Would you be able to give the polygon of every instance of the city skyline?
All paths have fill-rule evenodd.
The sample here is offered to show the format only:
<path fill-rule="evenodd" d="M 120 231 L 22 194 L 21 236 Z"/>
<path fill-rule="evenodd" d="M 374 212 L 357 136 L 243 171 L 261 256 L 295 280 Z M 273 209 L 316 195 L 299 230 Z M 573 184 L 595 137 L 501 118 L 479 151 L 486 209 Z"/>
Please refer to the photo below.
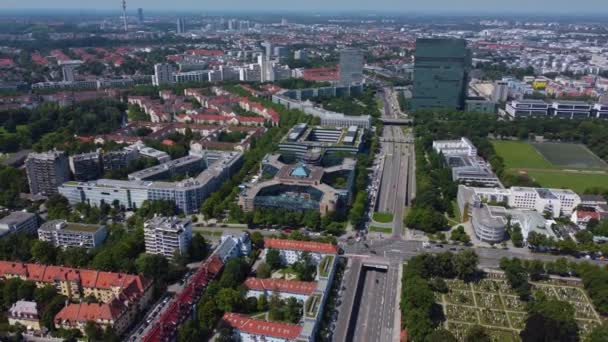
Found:
<path fill-rule="evenodd" d="M 429 0 L 422 3 L 412 1 L 379 0 L 372 3 L 362 0 L 350 1 L 347 8 L 343 1 L 333 1 L 329 3 L 319 0 L 312 0 L 305 3 L 292 3 L 288 5 L 284 1 L 272 0 L 264 0 L 253 3 L 245 0 L 227 0 L 220 3 L 207 1 L 179 0 L 172 2 L 169 6 L 165 1 L 153 0 L 149 1 L 137 0 L 127 1 L 128 10 L 131 14 L 139 8 L 144 8 L 148 10 L 169 10 L 175 12 L 191 10 L 200 11 L 250 12 L 277 11 L 318 13 L 329 12 L 351 12 L 364 11 L 400 13 L 432 12 L 443 13 L 536 13 L 557 13 L 580 14 L 601 13 L 608 12 L 608 4 L 603 0 L 580 0 L 575 3 L 567 0 L 541 0 L 531 3 L 526 0 L 515 0 L 508 2 L 495 3 L 479 0 L 464 0 L 456 2 L 445 0 Z M 20 1 L 11 0 L 0 3 L 0 9 L 9 10 L 56 10 L 60 9 L 118 11 L 121 5 L 121 1 L 111 1 L 87 3 L 74 0 L 60 0 L 50 3 L 37 0 L 24 0 Z"/>

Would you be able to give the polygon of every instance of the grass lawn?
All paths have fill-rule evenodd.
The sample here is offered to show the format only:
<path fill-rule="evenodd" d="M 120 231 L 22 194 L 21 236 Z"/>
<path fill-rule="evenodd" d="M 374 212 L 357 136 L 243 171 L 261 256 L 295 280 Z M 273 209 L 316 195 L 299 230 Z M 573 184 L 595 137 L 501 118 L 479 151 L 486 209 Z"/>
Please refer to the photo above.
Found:
<path fill-rule="evenodd" d="M 595 174 L 581 173 L 541 171 L 529 171 L 528 175 L 544 186 L 558 188 L 569 188 L 576 192 L 582 193 L 587 189 L 600 186 L 604 187 L 608 186 L 608 174 Z"/>
<path fill-rule="evenodd" d="M 392 213 L 376 212 L 373 215 L 373 217 L 374 221 L 382 223 L 389 223 L 393 221 L 393 215 Z"/>
<path fill-rule="evenodd" d="M 553 168 L 553 165 L 548 161 L 529 143 L 521 141 L 503 141 L 493 140 L 492 143 L 497 154 L 503 158 L 506 168 L 517 168 L 538 169 Z"/>
<path fill-rule="evenodd" d="M 372 232 L 376 232 L 390 234 L 392 233 L 392 228 L 379 227 L 375 226 L 372 226 L 368 229 Z"/>
<path fill-rule="evenodd" d="M 597 156 L 582 144 L 566 143 L 556 143 L 547 142 L 543 143 L 533 143 L 532 146 L 541 153 L 544 157 L 546 159 L 554 165 L 562 167 L 575 168 L 606 168 L 608 165 L 602 159 Z"/>

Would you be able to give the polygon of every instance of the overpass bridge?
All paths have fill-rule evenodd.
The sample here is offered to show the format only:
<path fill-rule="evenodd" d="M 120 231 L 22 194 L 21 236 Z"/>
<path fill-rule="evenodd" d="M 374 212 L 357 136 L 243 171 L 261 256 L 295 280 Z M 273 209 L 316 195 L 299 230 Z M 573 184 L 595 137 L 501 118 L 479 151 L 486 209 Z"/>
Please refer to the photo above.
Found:
<path fill-rule="evenodd" d="M 380 121 L 385 125 L 392 125 L 401 126 L 408 125 L 412 125 L 413 121 L 412 119 L 406 119 L 388 118 L 381 118 Z"/>

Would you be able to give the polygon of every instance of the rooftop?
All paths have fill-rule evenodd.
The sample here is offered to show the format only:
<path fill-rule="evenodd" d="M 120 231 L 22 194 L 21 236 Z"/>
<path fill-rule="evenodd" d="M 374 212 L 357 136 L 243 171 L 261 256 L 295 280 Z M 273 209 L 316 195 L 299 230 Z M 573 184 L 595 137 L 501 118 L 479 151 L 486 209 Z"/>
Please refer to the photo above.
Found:
<path fill-rule="evenodd" d="M 273 322 L 255 319 L 249 317 L 244 315 L 232 313 L 225 313 L 222 319 L 235 329 L 247 333 L 260 336 L 266 336 L 279 338 L 289 340 L 295 340 L 300 334 L 302 327 L 298 325 L 292 324 Z"/>
<path fill-rule="evenodd" d="M 288 240 L 278 239 L 265 239 L 265 246 L 266 248 L 291 250 L 304 251 L 327 254 L 338 254 L 338 249 L 336 245 L 311 241 Z"/>
<path fill-rule="evenodd" d="M 268 291 L 277 291 L 283 293 L 290 293 L 307 295 L 311 295 L 316 290 L 317 286 L 317 282 L 308 282 L 279 279 L 263 279 L 250 277 L 246 279 L 245 284 L 246 287 L 251 290 Z"/>
<path fill-rule="evenodd" d="M 63 230 L 77 232 L 95 232 L 105 227 L 103 225 L 91 224 L 76 223 L 68 222 L 64 220 L 52 220 L 43 224 L 39 229 L 42 230 L 52 231 L 55 230 Z"/>

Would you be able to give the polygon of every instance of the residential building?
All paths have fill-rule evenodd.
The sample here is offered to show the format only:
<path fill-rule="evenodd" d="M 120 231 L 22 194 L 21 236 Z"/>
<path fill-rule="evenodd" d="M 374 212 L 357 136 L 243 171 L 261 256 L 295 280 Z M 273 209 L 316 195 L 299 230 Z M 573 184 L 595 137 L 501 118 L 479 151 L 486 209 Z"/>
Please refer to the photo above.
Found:
<path fill-rule="evenodd" d="M 154 74 L 152 82 L 154 86 L 158 86 L 166 84 L 174 83 L 174 76 L 173 76 L 176 72 L 176 68 L 172 64 L 166 63 L 160 63 L 154 65 Z"/>
<path fill-rule="evenodd" d="M 124 300 L 131 302 L 132 309 L 139 310 L 147 306 L 152 296 L 153 282 L 141 276 L 121 273 L 116 273 L 49 265 L 22 263 L 11 261 L 0 261 L 0 278 L 5 279 L 17 278 L 35 282 L 38 288 L 50 285 L 56 288 L 58 292 L 72 300 L 77 300 L 92 296 L 99 302 L 108 303 L 115 299 Z"/>
<path fill-rule="evenodd" d="M 187 254 L 192 238 L 192 222 L 188 219 L 180 219 L 176 217 L 165 217 L 157 216 L 144 223 L 144 234 L 146 253 L 161 255 L 167 258 L 172 259 L 176 252 L 182 255 Z"/>
<path fill-rule="evenodd" d="M 340 83 L 343 85 L 350 85 L 354 83 L 363 83 L 363 70 L 364 62 L 363 51 L 359 49 L 348 48 L 340 51 L 339 71 L 340 75 Z"/>
<path fill-rule="evenodd" d="M 70 168 L 74 177 L 75 181 L 88 181 L 100 178 L 102 174 L 103 170 L 101 154 L 101 150 L 97 150 L 99 151 L 74 155 L 69 157 Z"/>
<path fill-rule="evenodd" d="M 70 60 L 66 61 L 61 61 L 58 63 L 62 70 L 63 80 L 63 82 L 72 82 L 76 81 L 76 71 L 83 63 L 83 61 L 77 60 Z"/>
<path fill-rule="evenodd" d="M 317 282 L 309 282 L 269 278 L 265 279 L 250 277 L 245 280 L 244 285 L 248 289 L 246 297 L 259 297 L 264 296 L 268 297 L 277 292 L 281 299 L 286 299 L 291 297 L 303 302 L 307 300 L 317 289 Z"/>
<path fill-rule="evenodd" d="M 155 159 L 159 161 L 159 163 L 165 163 L 171 160 L 171 156 L 167 153 L 150 147 L 145 146 L 141 141 L 140 141 L 123 149 L 128 150 L 136 149 L 139 155 Z"/>
<path fill-rule="evenodd" d="M 299 261 L 303 253 L 306 252 L 310 255 L 312 262 L 317 266 L 323 258 L 328 255 L 336 255 L 338 252 L 338 248 L 336 245 L 311 241 L 286 240 L 282 239 L 265 239 L 265 243 L 264 246 L 267 253 L 267 249 L 274 249 L 279 251 L 282 261 L 286 264 L 292 264 Z"/>
<path fill-rule="evenodd" d="M 239 341 L 252 341 L 282 342 L 307 341 L 298 339 L 303 329 L 301 325 L 266 321 L 252 318 L 245 315 L 234 313 L 225 313 L 222 319 L 226 323 L 233 328 L 234 334 L 234 338 Z"/>
<path fill-rule="evenodd" d="M 138 171 L 132 173 L 128 175 L 128 180 L 161 180 L 165 179 L 167 180 L 180 175 L 189 175 L 193 176 L 204 170 L 206 166 L 206 162 L 202 156 L 192 155 L 187 155 L 187 156 L 173 160 L 168 161 L 159 165 L 154 166 Z"/>
<path fill-rule="evenodd" d="M 213 253 L 216 255 L 225 263 L 229 260 L 238 257 L 245 256 L 249 256 L 251 253 L 251 240 L 249 235 L 247 232 L 243 232 L 239 235 L 222 235 L 220 240 L 220 244 Z"/>
<path fill-rule="evenodd" d="M 27 212 L 15 211 L 17 212 L 12 212 L 7 216 L 0 219 L 0 237 L 11 234 L 18 233 L 35 234 L 38 228 L 39 224 L 38 216 L 36 214 Z"/>
<path fill-rule="evenodd" d="M 38 230 L 38 234 L 39 240 L 49 242 L 56 246 L 64 249 L 74 247 L 89 249 L 97 248 L 105 241 L 108 232 L 104 225 L 76 223 L 68 222 L 65 220 L 52 220 L 43 224 Z"/>
<path fill-rule="evenodd" d="M 56 150 L 39 153 L 30 153 L 25 162 L 25 166 L 31 193 L 34 194 L 51 195 L 57 193 L 58 186 L 69 180 L 70 177 L 68 156 L 65 152 Z"/>
<path fill-rule="evenodd" d="M 100 327 L 104 329 L 112 329 L 116 335 L 120 336 L 124 333 L 134 320 L 134 316 L 130 315 L 128 307 L 118 300 L 115 299 L 109 303 L 89 303 L 83 302 L 76 304 L 72 303 L 68 304 L 56 314 L 54 320 L 56 327 L 67 329 L 77 329 L 84 333 L 88 322 L 93 322 Z"/>
<path fill-rule="evenodd" d="M 471 65 L 471 55 L 464 39 L 442 38 L 434 39 L 417 39 L 416 43 L 413 86 L 412 111 L 431 108 L 464 109 L 468 83 L 468 75 Z"/>
<path fill-rule="evenodd" d="M 13 304 L 8 311 L 8 321 L 11 326 L 14 326 L 18 324 L 24 327 L 28 330 L 33 330 L 38 331 L 41 329 L 40 318 L 40 313 L 38 309 L 37 303 L 32 301 L 19 300 Z"/>
<path fill-rule="evenodd" d="M 139 154 L 139 150 L 126 148 L 124 149 L 115 151 L 107 152 L 102 154 L 103 168 L 104 171 L 108 171 L 124 169 L 128 168 L 131 163 L 140 157 Z"/>

